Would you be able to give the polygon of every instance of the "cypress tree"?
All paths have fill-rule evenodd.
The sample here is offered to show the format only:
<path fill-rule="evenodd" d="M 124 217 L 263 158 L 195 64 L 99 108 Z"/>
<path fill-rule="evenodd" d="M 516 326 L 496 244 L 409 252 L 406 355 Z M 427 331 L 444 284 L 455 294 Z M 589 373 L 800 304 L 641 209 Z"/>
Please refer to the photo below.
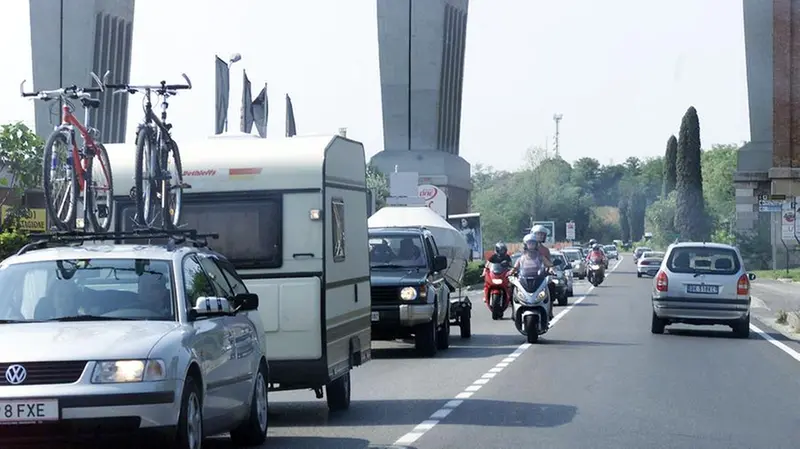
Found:
<path fill-rule="evenodd" d="M 664 160 L 663 169 L 662 198 L 666 198 L 676 187 L 676 160 L 678 145 L 678 140 L 673 134 L 668 138 Z"/>
<path fill-rule="evenodd" d="M 696 241 L 703 241 L 708 239 L 709 228 L 705 211 L 702 183 L 701 160 L 701 147 L 699 119 L 695 107 L 689 107 L 682 120 L 680 128 L 676 158 L 676 186 L 677 196 L 676 201 L 675 230 L 679 233 L 681 238 Z"/>
<path fill-rule="evenodd" d="M 627 195 L 623 195 L 620 199 L 618 205 L 619 218 L 619 222 L 621 233 L 621 239 L 625 242 L 631 241 L 631 235 L 629 223 L 629 218 L 628 209 L 629 201 Z"/>

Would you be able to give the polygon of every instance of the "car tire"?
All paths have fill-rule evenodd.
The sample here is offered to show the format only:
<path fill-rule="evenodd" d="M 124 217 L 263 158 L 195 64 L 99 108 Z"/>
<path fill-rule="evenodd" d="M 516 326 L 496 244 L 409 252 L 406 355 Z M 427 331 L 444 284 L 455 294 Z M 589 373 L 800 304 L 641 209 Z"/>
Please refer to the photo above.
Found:
<path fill-rule="evenodd" d="M 449 312 L 442 325 L 437 332 L 437 348 L 440 350 L 445 350 L 449 348 L 450 340 L 450 325 Z"/>
<path fill-rule="evenodd" d="M 250 412 L 246 420 L 241 423 L 238 427 L 230 432 L 230 438 L 234 445 L 238 447 L 247 447 L 260 446 L 265 442 L 267 435 L 269 422 L 268 417 L 269 404 L 268 397 L 268 375 L 266 363 L 262 362 L 255 379 L 251 401 Z"/>
<path fill-rule="evenodd" d="M 567 292 L 563 292 L 565 293 L 558 296 L 558 305 L 560 306 L 564 306 L 568 305 L 568 294 Z"/>
<path fill-rule="evenodd" d="M 574 297 L 574 291 L 573 289 L 569 289 L 567 295 L 567 297 Z"/>
<path fill-rule="evenodd" d="M 471 311 L 468 309 L 464 309 L 461 313 L 459 320 L 460 328 L 460 337 L 463 339 L 471 339 Z"/>
<path fill-rule="evenodd" d="M 351 386 L 350 369 L 345 374 L 327 384 L 325 388 L 327 404 L 330 412 L 337 412 L 349 409 L 351 401 Z"/>
<path fill-rule="evenodd" d="M 640 278 L 642 277 L 642 273 L 637 273 L 637 277 Z"/>
<path fill-rule="evenodd" d="M 664 320 L 660 318 L 652 311 L 651 330 L 651 334 L 663 334 L 665 329 L 666 324 Z"/>
<path fill-rule="evenodd" d="M 744 319 L 736 323 L 731 326 L 733 330 L 735 338 L 745 339 L 749 339 L 750 329 L 749 325 L 750 323 L 750 315 L 748 314 Z"/>
<path fill-rule="evenodd" d="M 174 449 L 196 449 L 202 447 L 202 441 L 204 436 L 203 421 L 203 401 L 197 381 L 191 375 L 186 377 L 182 394 L 179 418 L 178 422 L 176 439 L 174 445 Z"/>
<path fill-rule="evenodd" d="M 437 330 L 436 317 L 432 317 L 434 318 L 428 323 L 417 325 L 415 336 L 415 348 L 426 357 L 433 357 L 436 355 L 438 347 L 437 342 Z"/>

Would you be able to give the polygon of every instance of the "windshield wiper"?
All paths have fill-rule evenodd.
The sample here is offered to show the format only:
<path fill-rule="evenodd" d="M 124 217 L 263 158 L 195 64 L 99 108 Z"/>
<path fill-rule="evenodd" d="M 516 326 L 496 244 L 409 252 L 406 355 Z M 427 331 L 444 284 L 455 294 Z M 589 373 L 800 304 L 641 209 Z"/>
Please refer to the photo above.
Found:
<path fill-rule="evenodd" d="M 136 320 L 135 318 L 117 317 L 111 317 L 95 315 L 74 315 L 72 316 L 67 316 L 50 319 L 43 321 L 58 322 L 67 322 L 90 321 L 127 321 Z"/>
<path fill-rule="evenodd" d="M 384 263 L 382 264 L 378 264 L 370 265 L 374 268 L 403 268 L 412 269 L 419 268 L 417 267 L 409 266 L 390 263 Z"/>

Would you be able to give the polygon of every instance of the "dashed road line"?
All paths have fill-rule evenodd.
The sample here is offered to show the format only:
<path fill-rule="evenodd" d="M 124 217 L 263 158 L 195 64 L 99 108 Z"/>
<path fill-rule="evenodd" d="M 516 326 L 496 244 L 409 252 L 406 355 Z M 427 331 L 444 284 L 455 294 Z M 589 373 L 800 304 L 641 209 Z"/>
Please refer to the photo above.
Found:
<path fill-rule="evenodd" d="M 393 443 L 395 445 L 407 445 L 412 444 L 437 425 L 466 400 L 470 399 L 474 394 L 511 364 L 533 345 L 525 342 L 518 347 L 461 392 L 456 395 L 454 399 L 449 401 L 442 407 Z M 586 294 L 578 298 L 570 305 L 558 313 L 550 322 L 552 327 L 576 306 L 582 302 L 595 287 L 590 285 Z M 606 278 L 619 267 L 625 257 L 620 257 L 616 264 L 608 271 Z"/>

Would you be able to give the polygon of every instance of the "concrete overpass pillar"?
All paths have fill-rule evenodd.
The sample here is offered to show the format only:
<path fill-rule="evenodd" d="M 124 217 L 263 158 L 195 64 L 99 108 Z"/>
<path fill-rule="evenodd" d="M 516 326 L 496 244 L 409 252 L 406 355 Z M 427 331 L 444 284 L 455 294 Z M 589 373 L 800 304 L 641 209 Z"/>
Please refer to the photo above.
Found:
<path fill-rule="evenodd" d="M 381 172 L 406 171 L 420 173 L 420 182 L 436 185 L 448 193 L 448 214 L 468 212 L 471 187 L 470 164 L 459 156 L 459 143 L 468 0 L 378 0 L 378 31 L 384 135 L 384 149 L 370 160 Z"/>

